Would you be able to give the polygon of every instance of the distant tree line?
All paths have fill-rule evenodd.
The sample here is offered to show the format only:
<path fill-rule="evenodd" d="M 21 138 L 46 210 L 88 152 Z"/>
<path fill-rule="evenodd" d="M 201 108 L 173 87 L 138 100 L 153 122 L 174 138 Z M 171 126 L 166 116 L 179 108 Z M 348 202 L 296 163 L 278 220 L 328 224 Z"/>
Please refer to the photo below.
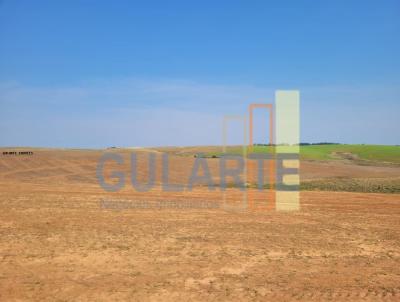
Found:
<path fill-rule="evenodd" d="M 340 145 L 340 143 L 329 142 L 325 142 L 311 143 L 302 142 L 297 145 L 303 146 L 312 145 Z M 255 146 L 269 146 L 286 145 L 290 145 L 288 144 L 262 144 L 256 143 L 252 145 Z"/>
<path fill-rule="evenodd" d="M 298 145 L 340 145 L 340 143 L 330 142 L 326 142 L 310 143 L 303 142 Z"/>

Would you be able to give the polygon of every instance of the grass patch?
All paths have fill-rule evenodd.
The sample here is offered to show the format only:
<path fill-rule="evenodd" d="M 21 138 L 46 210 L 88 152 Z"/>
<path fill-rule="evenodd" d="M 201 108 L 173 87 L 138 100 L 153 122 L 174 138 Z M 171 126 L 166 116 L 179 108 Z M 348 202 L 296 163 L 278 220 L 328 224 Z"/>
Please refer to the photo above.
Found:
<path fill-rule="evenodd" d="M 304 160 L 337 160 L 349 158 L 363 162 L 361 161 L 370 162 L 381 162 L 400 164 L 400 146 L 372 145 L 342 145 L 338 144 L 336 145 L 314 145 L 300 146 L 300 158 Z M 271 146 L 253 146 L 253 153 L 269 153 L 273 152 L 275 147 Z M 243 151 L 242 147 L 236 146 L 227 147 L 227 153 L 237 155 L 241 155 Z M 224 153 L 220 152 L 206 152 L 203 156 L 210 157 L 214 156 L 219 157 Z"/>
<path fill-rule="evenodd" d="M 319 160 L 329 160 L 340 159 L 341 157 L 334 154 L 351 154 L 361 160 L 381 162 L 400 163 L 400 146 L 369 145 L 312 145 L 310 146 L 300 146 L 300 154 L 302 159 Z"/>

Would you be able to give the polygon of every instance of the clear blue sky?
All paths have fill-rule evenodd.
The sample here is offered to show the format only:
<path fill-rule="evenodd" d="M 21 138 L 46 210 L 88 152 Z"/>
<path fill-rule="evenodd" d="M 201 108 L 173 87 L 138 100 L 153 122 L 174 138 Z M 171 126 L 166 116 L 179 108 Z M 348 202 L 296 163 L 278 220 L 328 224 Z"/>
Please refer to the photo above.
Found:
<path fill-rule="evenodd" d="M 0 145 L 88 147 L 158 145 L 221 144 L 221 122 L 223 115 L 245 113 L 249 102 L 271 102 L 276 89 L 300 89 L 302 99 L 302 141 L 335 141 L 349 143 L 400 144 L 400 1 L 294 1 L 37 1 L 0 0 Z"/>

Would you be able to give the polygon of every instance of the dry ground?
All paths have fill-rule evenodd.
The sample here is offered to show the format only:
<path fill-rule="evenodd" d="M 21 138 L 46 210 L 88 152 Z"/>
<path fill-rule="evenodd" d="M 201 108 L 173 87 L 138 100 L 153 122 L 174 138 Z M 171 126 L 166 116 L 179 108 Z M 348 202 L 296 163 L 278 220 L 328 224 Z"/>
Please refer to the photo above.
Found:
<path fill-rule="evenodd" d="M 33 156 L 0 156 L 0 301 L 191 301 L 195 300 L 306 301 L 400 301 L 400 195 L 332 192 L 301 192 L 301 210 L 297 212 L 228 212 L 221 209 L 107 209 L 101 206 L 101 200 L 149 201 L 153 202 L 169 200 L 177 202 L 196 201 L 221 202 L 220 191 L 210 192 L 200 186 L 192 192 L 167 194 L 157 190 L 147 193 L 138 193 L 128 187 L 117 193 L 106 193 L 100 189 L 95 178 L 96 161 L 103 151 L 35 150 Z M 303 178 L 329 178 L 344 174 L 356 177 L 400 177 L 399 167 L 386 167 L 354 166 L 340 162 L 332 163 L 303 162 L 302 167 Z M 171 182 L 182 182 L 189 172 L 193 158 L 175 157 L 171 159 Z M 139 160 L 140 177 L 144 179 L 146 163 Z M 209 160 L 212 173 L 217 169 L 217 161 Z M 234 195 L 232 190 L 226 195 L 233 200 Z"/>

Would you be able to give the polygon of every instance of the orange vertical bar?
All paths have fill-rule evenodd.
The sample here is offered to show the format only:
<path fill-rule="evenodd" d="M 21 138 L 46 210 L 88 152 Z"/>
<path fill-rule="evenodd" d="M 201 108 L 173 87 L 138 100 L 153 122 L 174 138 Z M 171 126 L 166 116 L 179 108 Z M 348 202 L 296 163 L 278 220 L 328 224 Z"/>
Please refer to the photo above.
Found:
<path fill-rule="evenodd" d="M 273 123 L 274 125 L 273 116 L 273 112 L 272 103 L 269 108 L 270 110 L 269 109 L 270 117 L 269 115 L 270 122 L 269 129 L 270 127 L 269 131 L 270 129 L 269 136 L 269 143 L 272 147 L 274 141 L 273 132 L 274 132 L 273 129 L 274 131 Z"/>
<path fill-rule="evenodd" d="M 253 106 L 251 103 L 249 106 L 249 124 L 250 122 L 249 131 L 249 146 L 251 151 L 252 151 L 253 141 Z"/>
<path fill-rule="evenodd" d="M 273 104 L 249 104 L 249 111 L 249 146 L 250 152 L 253 151 L 253 112 L 254 108 L 265 108 L 269 109 L 269 144 L 271 149 L 271 153 L 275 154 L 274 137 L 274 119 Z M 270 160 L 269 171 L 270 189 L 268 193 L 270 203 L 265 207 L 259 207 L 255 208 L 255 202 L 249 193 L 248 198 L 249 205 L 251 209 L 261 210 L 263 209 L 267 210 L 271 210 L 275 208 L 275 192 L 274 188 L 275 184 L 275 160 Z M 252 175 L 253 168 L 252 161 L 246 161 L 248 167 L 247 171 L 248 175 L 248 179 L 251 179 L 249 175 Z"/>
<path fill-rule="evenodd" d="M 270 112 L 270 127 L 269 142 L 271 150 L 271 153 L 275 154 L 275 150 L 274 141 L 275 141 L 274 134 L 274 113 L 272 104 L 271 103 Z M 270 173 L 271 191 L 273 187 L 272 186 L 275 182 L 274 183 L 275 175 L 275 160 L 271 160 L 270 163 Z"/>

